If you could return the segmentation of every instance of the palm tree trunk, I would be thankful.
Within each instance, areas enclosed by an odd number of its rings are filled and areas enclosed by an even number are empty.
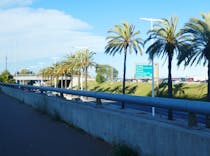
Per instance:
[[[81,90],[83,90],[83,77],[84,69],[82,69],[81,75],[80,80],[81,78]]]
[[[54,87],[57,88],[57,76],[55,76],[54,79]]]
[[[50,78],[51,84],[51,88],[53,85],[53,78],[51,74]]]
[[[63,88],[63,75],[61,75],[61,88]]]
[[[73,76],[71,74],[71,83],[70,81],[71,85],[71,89],[73,89]]]
[[[123,86],[122,91],[124,95],[125,93],[125,84],[126,78],[125,80],[126,76],[126,66],[127,52],[127,48],[125,48],[124,55],[124,66],[123,79]],[[121,108],[124,109],[125,108],[125,104],[123,101],[122,104]]]
[[[65,86],[63,87],[67,88],[67,78],[66,74],[64,74],[65,84]]]
[[[89,82],[87,82],[88,72],[88,67],[86,67],[85,70],[85,89],[86,91],[88,87],[87,83]]]
[[[87,81],[88,75],[88,67],[85,67],[85,89],[87,92],[88,88],[87,82],[88,83]],[[88,100],[88,97],[85,97],[86,100]]]
[[[208,59],[208,87],[207,100],[208,101],[210,102],[210,59]],[[206,127],[209,128],[210,128],[210,116],[208,115],[206,115]]]
[[[80,71],[78,74],[78,90],[80,90],[81,86],[80,78],[81,76]]]
[[[172,63],[172,52],[169,52],[168,57],[168,97],[171,98],[172,98],[172,77],[171,73]],[[172,109],[169,109],[168,112],[168,120],[173,120],[173,113]]]
[[[208,87],[207,100],[208,101],[210,102],[210,58],[208,61],[208,81],[207,79],[208,83]]]
[[[172,98],[172,79],[171,70],[172,66],[171,68],[172,62],[172,55],[167,56],[169,57],[168,60],[168,97],[171,98]]]

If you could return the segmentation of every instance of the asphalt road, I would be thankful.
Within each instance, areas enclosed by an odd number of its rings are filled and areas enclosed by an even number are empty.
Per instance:
[[[16,100],[0,93],[0,156],[59,156],[110,156],[112,152],[112,148],[111,145],[96,139],[88,135],[66,125],[62,123],[54,121],[49,117],[38,112],[37,112],[32,108],[26,105],[22,104]]]

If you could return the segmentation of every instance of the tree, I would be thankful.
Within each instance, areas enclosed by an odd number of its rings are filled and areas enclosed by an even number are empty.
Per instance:
[[[106,38],[108,41],[108,42],[105,48],[105,53],[108,54],[113,55],[113,57],[116,53],[120,53],[121,54],[123,50],[124,56],[124,60],[123,79],[123,86],[122,93],[125,94],[125,87],[126,69],[126,62],[128,49],[131,54],[134,50],[136,54],[140,52],[140,54],[142,54],[142,50],[141,46],[143,46],[143,40],[136,35],[140,34],[140,31],[135,31],[135,26],[126,22],[124,22],[120,25],[115,25],[112,29],[107,32],[112,34]],[[123,101],[121,108],[124,109],[124,103]]]
[[[44,73],[43,77],[46,77],[50,78],[50,85],[53,86],[52,81],[53,83],[53,79],[54,73],[53,74],[54,69],[51,65],[50,67],[48,67],[44,69]]]
[[[210,12],[208,13],[202,13],[201,15],[202,19],[192,18],[191,18],[189,22],[185,24],[185,26],[182,32],[182,35],[186,38],[187,38],[188,43],[191,45],[192,49],[181,53],[180,54],[178,58],[178,65],[180,65],[183,61],[185,66],[192,65],[195,63],[196,65],[202,62],[203,60],[203,66],[207,65],[208,71],[208,78],[207,101],[210,101]],[[210,128],[210,117],[208,114],[206,117],[206,127]],[[192,118],[196,119],[195,114],[191,113]],[[196,123],[196,122],[197,121],[193,122]]]
[[[0,82],[9,83],[15,83],[15,79],[13,79],[13,77],[8,70],[4,70],[0,75]]]
[[[32,74],[33,72],[27,69],[22,69],[19,73],[24,75],[28,74]]]
[[[79,51],[77,52],[73,55],[72,54],[71,61],[72,61],[74,65],[73,69],[74,71],[74,75],[75,73],[78,77],[78,89],[81,89],[81,75],[82,63],[81,65],[82,56],[80,52]]]
[[[40,76],[42,76],[42,78],[51,78],[51,82],[52,82],[52,77],[50,75],[51,73],[49,69],[50,69],[50,67],[46,67],[46,68],[41,69],[38,74]],[[53,84],[51,84],[51,85],[52,85]]]
[[[208,70],[208,87],[207,100],[210,101],[210,12],[208,13],[203,13],[201,14],[202,18],[203,19],[191,18],[189,22],[185,24],[185,26],[182,32],[182,34],[186,39],[192,48],[192,50],[184,51],[178,56],[178,65],[179,65],[184,62],[184,64],[185,66],[192,65],[195,63],[196,65],[202,62],[203,60],[203,66],[206,66],[207,64]]]
[[[106,80],[106,79],[103,75],[102,73],[98,73],[96,76],[96,82],[101,83],[105,82]]]
[[[58,83],[59,77],[60,76],[58,71],[59,67],[59,63],[57,63],[59,62],[55,63],[52,65],[53,69],[53,74],[55,82],[55,83],[54,87],[57,88],[58,87]]]
[[[74,74],[78,74],[79,72],[78,73],[79,69],[79,66],[76,59],[75,55],[71,54],[72,55],[67,55],[66,57],[65,64],[65,68],[67,68],[67,73],[71,75],[71,83],[71,88],[73,88],[73,77],[72,75]],[[78,77],[78,86],[80,86],[80,82]]]
[[[117,69],[116,69],[113,67],[109,65],[107,65],[97,64],[96,67],[96,71],[97,75],[96,78],[99,74],[100,75],[104,77],[104,81],[109,81],[107,80],[111,81],[115,79],[117,79],[118,75],[118,73]]]
[[[67,59],[63,61],[62,64],[63,71],[65,82],[65,86],[64,84],[65,88],[67,88],[67,76],[72,78],[73,72],[73,66],[74,68],[73,62],[70,61]]]
[[[93,60],[93,56],[96,54],[88,49],[85,49],[80,51],[76,54],[79,55],[80,55],[81,62],[80,62],[81,64],[82,72],[86,73],[85,74],[85,90],[87,90],[87,82],[88,72],[88,68],[92,66],[95,66],[95,62]]]
[[[171,72],[172,66],[172,60],[174,56],[175,53],[179,53],[186,50],[187,45],[181,35],[180,31],[177,31],[178,18],[176,17],[172,17],[169,19],[163,19],[155,25],[153,29],[148,32],[149,36],[145,41],[145,44],[150,43],[150,44],[146,50],[146,53],[149,54],[149,59],[152,60],[154,56],[160,57],[160,56],[164,57],[165,55],[168,59],[168,95],[166,95],[170,98],[173,96],[172,91],[172,76]],[[171,120],[173,119],[173,115],[172,110],[168,109],[168,119]]]
[[[61,82],[60,85],[61,83],[61,88],[63,88],[63,78],[66,72],[66,69],[64,67],[64,63],[63,62],[59,62],[57,67],[56,70],[56,75],[58,75],[58,77],[61,77]]]

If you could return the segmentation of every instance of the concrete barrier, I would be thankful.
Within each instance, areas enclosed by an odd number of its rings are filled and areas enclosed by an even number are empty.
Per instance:
[[[105,107],[96,107],[93,105],[89,105],[79,101],[71,101],[59,98],[60,97],[50,97],[43,94],[32,93],[12,88],[5,87],[1,87],[1,91],[33,107],[49,114],[53,116],[57,116],[66,122],[82,129],[93,136],[101,138],[110,143],[115,142],[125,143],[139,152],[143,156],[210,156],[210,131],[204,128],[202,129],[190,129],[186,127],[168,123],[166,122],[144,117],[138,114],[129,112],[127,110],[123,110]]]

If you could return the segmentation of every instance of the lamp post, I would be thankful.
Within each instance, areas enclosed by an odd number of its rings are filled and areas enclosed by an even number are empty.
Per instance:
[[[160,22],[164,20],[153,18],[140,18],[140,20],[145,21],[149,21],[150,23],[150,28],[152,31],[153,27],[153,23],[156,22]],[[154,60],[152,56],[152,97],[155,97],[154,90]],[[152,116],[155,116],[155,107],[152,107]],[[152,42],[153,44],[153,41]]]

